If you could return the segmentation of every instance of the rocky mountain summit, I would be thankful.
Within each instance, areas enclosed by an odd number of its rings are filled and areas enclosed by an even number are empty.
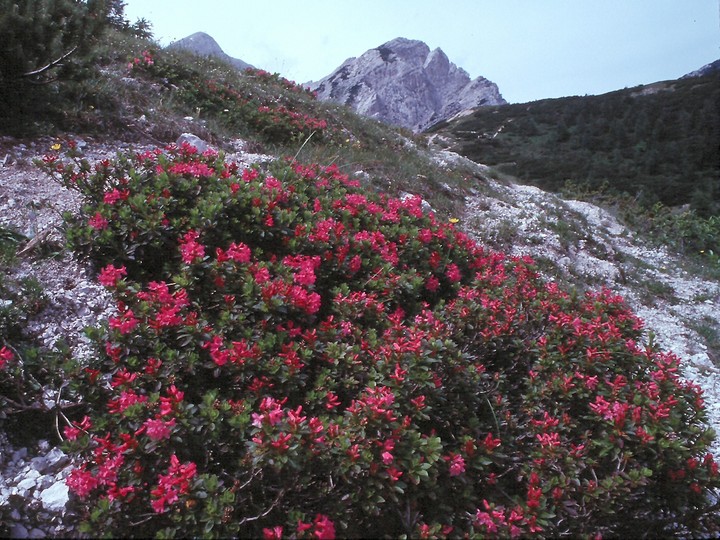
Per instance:
[[[168,48],[186,50],[202,56],[209,56],[216,57],[227,62],[241,71],[253,66],[239,59],[227,55],[215,40],[209,35],[203,32],[197,32],[193,34],[170,44]]]
[[[309,88],[317,92],[319,99],[333,101],[347,105],[360,114],[419,132],[440,121],[451,118],[462,111],[480,106],[505,104],[496,84],[482,77],[471,79],[467,72],[452,63],[440,48],[432,50],[422,41],[397,38],[354,58],[348,59],[330,75],[319,81],[308,83]]]

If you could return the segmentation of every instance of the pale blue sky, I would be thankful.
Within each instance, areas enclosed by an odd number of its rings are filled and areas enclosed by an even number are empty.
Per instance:
[[[678,77],[720,58],[720,0],[204,0],[126,0],[126,16],[132,21],[142,16],[152,22],[154,36],[163,46],[200,30],[212,35],[227,54],[297,82],[306,82],[327,76],[349,57],[355,57],[396,37],[422,40],[432,49],[440,47],[454,63],[474,77],[483,76],[496,83],[506,101],[517,103],[562,96],[596,94]]]

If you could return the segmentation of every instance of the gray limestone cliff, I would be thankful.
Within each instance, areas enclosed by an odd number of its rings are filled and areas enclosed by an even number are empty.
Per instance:
[[[346,104],[360,114],[419,132],[438,122],[452,117],[462,111],[485,105],[496,105],[505,104],[496,84],[482,77],[471,79],[467,72],[452,63],[440,48],[431,51],[423,41],[398,38],[366,52],[358,58],[350,58],[331,74],[320,81],[308,83],[308,87],[317,92],[319,99]]]

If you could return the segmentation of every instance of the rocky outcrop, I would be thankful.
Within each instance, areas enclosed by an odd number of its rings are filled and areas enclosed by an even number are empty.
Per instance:
[[[253,66],[239,59],[227,55],[213,38],[209,35],[203,32],[198,32],[167,45],[169,49],[180,49],[187,50],[201,56],[209,56],[218,58],[228,63],[242,71]]]
[[[699,69],[689,73],[681,77],[681,79],[706,76],[707,75],[720,73],[720,59],[705,65]]]
[[[334,101],[348,105],[360,114],[419,132],[438,122],[452,117],[461,111],[485,105],[497,105],[506,103],[499,92],[497,85],[482,77],[471,79],[467,72],[452,63],[440,48],[431,51],[423,41],[398,38],[366,52],[358,58],[350,58],[331,74],[320,81],[308,83],[308,87],[317,92],[319,99]]]

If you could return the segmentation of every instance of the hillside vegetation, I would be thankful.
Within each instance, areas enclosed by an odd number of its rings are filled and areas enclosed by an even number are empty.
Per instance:
[[[471,114],[434,127],[431,132],[449,137],[453,147],[461,154],[549,191],[560,191],[568,181],[589,190],[603,189],[611,193],[632,195],[647,207],[659,201],[666,206],[689,205],[705,218],[720,213],[720,122],[720,74],[715,72],[709,75],[665,82],[593,96],[560,98],[498,107],[478,108]]]
[[[714,439],[698,387],[680,376],[680,359],[644,338],[643,322],[611,290],[581,292],[544,280],[531,258],[503,254],[471,239],[455,218],[467,194],[489,189],[477,167],[441,164],[431,158],[424,140],[358,117],[342,107],[323,104],[294,83],[262,71],[239,73],[223,63],[163,49],[124,30],[109,28],[79,61],[85,70],[68,82],[47,80],[42,110],[17,109],[13,128],[56,137],[36,166],[83,199],[81,210],[64,216],[65,247],[93,267],[116,305],[112,317],[86,332],[96,346],[91,359],[82,362],[66,350],[44,350],[21,335],[22,313],[8,310],[0,347],[0,400],[8,417],[45,395],[43,385],[56,388],[57,402],[47,413],[54,418],[58,438],[77,465],[66,479],[83,534],[119,537],[502,537],[718,535],[719,465],[709,450]],[[131,139],[156,146],[95,161],[83,157],[81,140]],[[228,159],[234,143],[276,157],[261,165]],[[190,130],[218,148],[205,150],[172,141]],[[0,238],[5,246],[17,245],[22,239],[9,228]],[[20,286],[9,282],[0,292],[16,293]],[[2,264],[12,265],[12,247],[7,248]],[[17,306],[15,295],[2,306]]]

